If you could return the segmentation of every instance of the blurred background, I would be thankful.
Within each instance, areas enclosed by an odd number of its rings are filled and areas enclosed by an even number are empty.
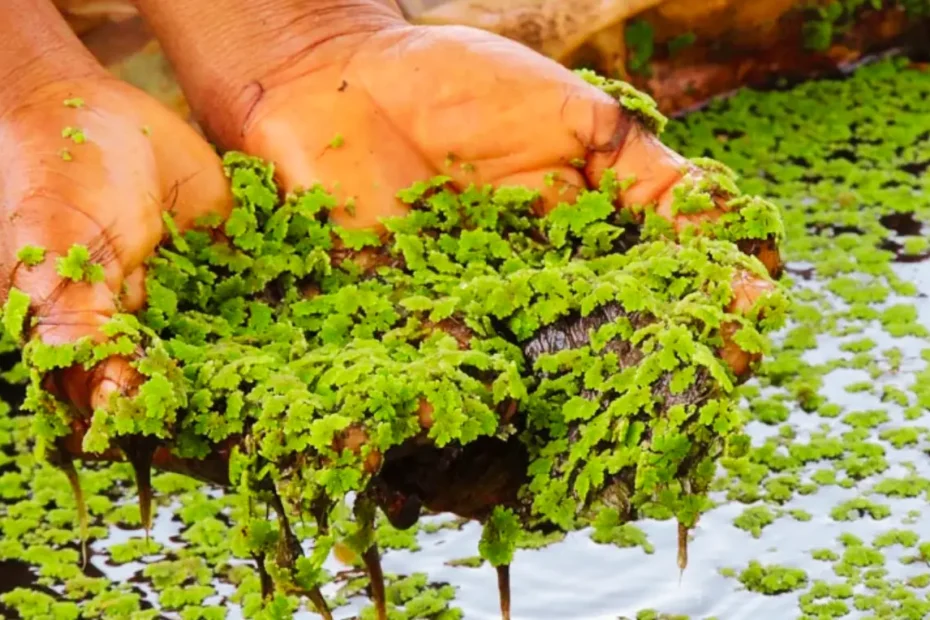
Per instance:
[[[603,74],[622,78],[654,96],[663,112],[670,115],[690,109],[712,97],[745,86],[772,87],[777,80],[793,81],[849,67],[865,56],[901,45],[926,41],[928,3],[916,0],[402,0],[398,4],[411,21],[430,24],[461,24],[492,31],[525,44],[570,67],[589,67]],[[103,63],[119,76],[153,94],[185,116],[189,112],[163,55],[129,0],[55,0],[71,25]]]

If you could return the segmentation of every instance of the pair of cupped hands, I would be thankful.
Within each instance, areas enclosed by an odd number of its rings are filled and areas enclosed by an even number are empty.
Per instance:
[[[273,162],[283,191],[321,184],[342,201],[352,198],[356,208],[334,212],[339,224],[349,227],[375,227],[380,217],[400,215],[406,208],[394,197],[399,189],[442,173],[460,188],[475,184],[528,186],[541,192],[541,213],[587,188],[596,187],[607,169],[637,181],[620,196],[623,204],[657,204],[659,213],[671,219],[672,188],[686,175],[687,163],[623,113],[617,102],[567,69],[521,45],[486,32],[462,27],[424,27],[407,24],[390,2],[348,2],[341,17],[332,2],[304,2],[303,13],[287,19],[272,14],[262,36],[262,2],[256,4],[251,35],[235,40],[235,28],[215,33],[206,30],[192,41],[189,29],[163,35],[172,23],[156,13],[153,27],[174,66],[199,125],[219,150],[240,150]],[[32,335],[55,345],[87,336],[102,338],[98,328],[117,310],[134,312],[144,305],[144,264],[166,234],[161,213],[168,210],[183,231],[207,213],[229,214],[233,202],[217,151],[190,125],[144,93],[111,76],[82,50],[72,69],[34,72],[37,82],[28,86],[29,67],[18,72],[20,97],[0,109],[0,302],[12,286],[31,295]],[[125,388],[131,374],[127,360],[111,359],[92,371],[70,370],[59,384],[61,395],[85,413],[103,404],[111,391]],[[62,281],[54,262],[76,244],[86,245],[105,268],[105,280],[98,283]],[[17,259],[18,248],[37,245],[47,250],[45,262],[31,268]]]

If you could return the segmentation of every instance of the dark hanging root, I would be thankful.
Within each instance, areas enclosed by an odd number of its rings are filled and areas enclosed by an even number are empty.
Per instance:
[[[688,563],[688,541],[689,529],[679,521],[678,526],[678,550],[677,561],[681,576],[686,568]]]
[[[54,450],[50,450],[48,457],[49,462],[62,471],[65,475],[71,487],[78,515],[81,544],[82,569],[86,568],[88,559],[87,546],[89,535],[89,519],[78,472],[75,467],[72,456],[65,450],[57,446]]]
[[[510,568],[509,564],[505,564],[496,567],[498,583],[500,607],[502,620],[510,620],[511,616]]]
[[[381,564],[380,555],[375,538],[377,507],[377,495],[369,488],[357,496],[353,510],[358,526],[358,537],[355,543],[360,546],[368,546],[361,555],[368,574],[371,588],[371,597],[375,606],[377,620],[387,620],[386,591],[383,570]]]
[[[286,514],[284,506],[276,489],[272,488],[270,503],[277,517],[280,530],[282,534],[278,544],[276,561],[279,567],[294,570],[297,558],[303,555],[299,539],[293,532]],[[306,593],[309,599],[314,605],[318,613],[326,620],[332,620],[333,616],[326,600],[318,586],[314,586]]]
[[[329,521],[328,514],[332,507],[332,503],[330,499],[324,495],[320,495],[312,501],[310,509],[313,516],[316,522],[319,533],[325,536],[329,531]]]
[[[265,552],[256,552],[251,554],[256,564],[260,579],[261,589],[261,593],[263,600],[270,600],[274,594],[274,583],[265,566]]]
[[[311,506],[311,512],[316,522],[318,531],[320,535],[327,535],[329,532],[329,512],[332,507],[332,502],[326,495],[320,495],[313,500]],[[318,613],[326,620],[332,620],[333,617],[327,602],[320,589],[315,586],[307,593],[310,600],[314,605]]]
[[[371,588],[371,596],[375,606],[377,620],[387,620],[386,593],[384,577],[380,559],[380,554],[376,543],[374,543],[363,553],[362,558],[369,576]]]
[[[302,551],[299,541],[292,531],[282,502],[275,488],[272,486],[264,490],[270,494],[269,504],[277,517],[282,535],[279,541],[276,552],[276,561],[278,566],[292,570],[298,557],[302,555]],[[260,578],[262,595],[263,600],[269,600],[274,596],[275,585],[265,566],[265,552],[256,552],[251,554],[256,563]],[[318,586],[314,586],[305,593],[320,615],[325,620],[334,620],[325,598]]]
[[[79,476],[72,462],[69,460],[64,471],[71,487],[76,505],[79,523],[79,529],[81,544],[82,570],[86,567],[88,559],[87,544],[89,536],[89,521],[87,509],[80,481]]]
[[[329,608],[328,604],[319,587],[313,587],[307,594],[309,599],[316,609],[318,614],[325,620],[333,620],[333,615]]]
[[[151,484],[151,474],[153,457],[158,445],[156,438],[150,436],[134,435],[117,438],[116,442],[133,468],[136,480],[141,521],[148,540],[152,524],[152,512],[153,492]]]
[[[277,517],[282,536],[279,540],[276,559],[278,566],[292,570],[298,557],[302,556],[302,550],[299,541],[290,526],[283,504],[276,490],[272,490],[270,504]]]

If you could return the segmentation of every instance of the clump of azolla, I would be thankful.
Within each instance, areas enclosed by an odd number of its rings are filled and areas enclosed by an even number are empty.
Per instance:
[[[786,424],[790,429],[752,445],[744,456],[723,459],[729,477],[714,484],[730,499],[746,503],[765,501],[773,515],[788,502],[819,491],[821,486],[862,489],[863,496],[828,502],[830,517],[850,528],[894,528],[897,522],[918,524],[922,516],[908,513],[901,499],[926,494],[927,481],[915,474],[889,479],[888,475],[912,457],[908,449],[920,446],[926,430],[901,421],[922,419],[930,402],[926,353],[915,355],[927,341],[927,331],[920,318],[924,281],[920,264],[896,265],[921,261],[930,207],[926,168],[930,134],[930,73],[901,56],[863,67],[847,79],[810,82],[782,92],[743,92],[669,125],[665,140],[684,154],[717,157],[740,173],[742,189],[772,197],[784,211],[788,230],[783,248],[794,283],[790,323],[757,373],[760,385],[743,386],[747,418],[769,425]],[[843,556],[843,548],[808,550],[816,560],[831,562],[844,587],[869,582],[870,595],[857,593],[845,602],[822,599],[823,588],[814,583],[800,599],[803,617],[842,617],[851,609],[878,617],[923,618],[927,613],[924,593],[888,561],[889,577],[866,575],[860,564],[868,560],[881,570],[881,554],[870,548]],[[763,542],[769,534],[764,510],[754,506],[737,519],[736,525],[753,532],[760,527]],[[817,519],[808,527],[792,524],[798,539],[819,537]],[[868,10],[867,1],[842,2],[847,9]],[[837,383],[838,371],[850,371],[854,379]],[[821,417],[819,430],[811,430],[811,417]],[[908,9],[930,6],[922,0],[908,4]]]
[[[687,535],[705,509],[715,461],[731,443],[740,444],[741,419],[730,398],[739,377],[717,354],[729,339],[754,356],[767,350],[766,333],[781,326],[786,305],[783,291],[774,286],[749,309],[730,311],[740,278],[770,279],[761,262],[739,250],[737,241],[778,242],[784,233],[775,207],[740,195],[727,169],[699,160],[709,179],[688,187],[675,201],[683,214],[717,199],[728,201],[728,212],[696,234],[661,234],[615,206],[622,184],[607,174],[601,187],[539,219],[532,214],[537,195],[522,188],[450,190],[444,177],[417,184],[398,195],[412,210],[406,217],[385,221],[388,237],[334,226],[327,217],[337,202],[319,187],[280,200],[271,165],[234,152],[224,159],[236,203],[227,222],[208,221],[181,236],[168,217],[170,240],[148,264],[147,307],[138,317],[118,315],[104,328],[108,341],[54,347],[32,342],[24,350],[33,374],[27,403],[46,447],[71,430],[72,414],[41,388],[46,373],[78,364],[89,367],[114,354],[133,358],[143,382],[132,396],[114,395],[109,407],[94,412],[82,446],[92,454],[119,444],[136,467],[142,493],[155,444],[166,446],[179,458],[206,459],[219,446],[230,446],[229,483],[241,492],[271,505],[275,520],[256,504],[240,521],[241,543],[284,591],[307,593],[322,612],[326,607],[318,588],[329,579],[322,564],[339,539],[365,561],[379,597],[374,529],[376,503],[401,527],[415,521],[422,503],[485,520],[480,555],[499,568],[502,582],[522,532],[544,525],[566,531],[595,523],[617,529],[642,513],[671,515],[679,521],[679,566],[685,568]],[[481,498],[476,505],[444,505],[435,480],[437,462],[392,474],[391,464],[412,452],[466,462],[473,454],[505,454],[491,477],[477,477],[462,496]],[[597,82],[656,131],[665,124],[649,100],[616,82]],[[62,277],[98,282],[103,273],[81,247],[58,261]],[[298,517],[316,520],[315,551],[305,558],[290,525]],[[28,303],[13,293],[3,319],[15,336],[22,336]],[[618,536],[644,546],[632,529]],[[351,511],[345,503],[350,493],[358,494]],[[32,248],[23,259],[42,261]]]
[[[714,485],[731,501],[762,504],[736,518],[747,533],[715,530],[700,535],[747,536],[759,528],[763,544],[779,526],[805,540],[821,538],[817,529],[833,521],[827,513],[807,524],[786,520],[783,511],[798,496],[856,488],[863,494],[858,500],[821,502],[849,528],[875,540],[871,546],[847,534],[840,545],[824,538],[821,548],[805,548],[782,562],[787,566],[757,565],[744,573],[751,592],[791,589],[800,596],[799,616],[818,618],[864,613],[877,617],[922,619],[930,613],[925,591],[930,577],[922,568],[930,559],[930,545],[899,529],[902,523],[915,529],[927,516],[894,499],[926,493],[926,483],[915,476],[884,477],[904,459],[913,459],[926,433],[920,422],[930,404],[930,349],[914,309],[924,282],[896,269],[895,261],[913,262],[930,218],[930,195],[926,165],[930,144],[930,73],[900,58],[862,68],[848,79],[811,82],[784,92],[745,92],[667,125],[665,141],[682,154],[718,158],[739,173],[742,190],[774,197],[785,214],[785,250],[794,284],[790,327],[779,336],[753,382],[740,387],[747,418],[770,425],[771,435],[754,445],[733,436],[723,462],[727,474]],[[138,613],[140,596],[80,575],[78,555],[44,555],[48,545],[70,545],[78,535],[77,526],[61,526],[62,519],[75,520],[67,482],[30,456],[28,416],[0,417],[0,464],[11,466],[5,454],[26,455],[0,477],[0,489],[11,504],[0,503],[1,557],[28,562],[44,575],[43,585],[61,588],[91,616],[105,610],[113,618]],[[262,612],[261,580],[248,565],[226,566],[232,544],[238,558],[249,558],[250,544],[263,539],[263,528],[230,527],[219,509],[232,506],[231,522],[242,524],[252,499],[230,492],[220,500],[198,492],[180,496],[185,559],[202,559],[208,566],[192,582],[202,585],[215,580],[236,589],[230,600],[252,618]],[[98,523],[141,524],[138,507],[122,505],[114,509],[101,490],[118,490],[131,482],[132,472],[120,466],[97,470],[84,465],[80,473],[91,518],[90,537],[102,539],[107,533]],[[644,534],[614,507],[597,511],[591,534],[597,542],[653,550]],[[16,591],[2,600],[27,615],[48,615],[55,599]],[[861,370],[852,387],[868,376],[872,394],[854,396],[854,406],[830,373],[843,369]],[[510,520],[504,517],[484,540],[485,553],[504,560]],[[11,301],[5,323],[29,327],[27,297]],[[516,548],[545,545],[563,535],[555,530],[549,539],[538,532],[523,532]],[[192,617],[224,617],[225,608],[196,606],[184,609]],[[781,597],[767,605],[759,593],[753,604],[777,614],[786,611]],[[317,529],[309,522],[291,521],[297,536],[310,539]],[[177,497],[177,487],[161,483],[164,473],[152,480],[159,495]],[[25,265],[44,260],[37,248],[26,248],[19,258]],[[672,519],[670,511],[649,505],[639,516]],[[345,597],[364,590],[365,579],[357,577],[343,590]],[[148,570],[157,590],[181,587]],[[296,596],[281,596],[274,609],[296,609]],[[389,575],[386,598],[395,606],[409,599],[393,592]],[[399,543],[378,529],[378,546],[390,549]],[[805,584],[792,566],[818,569]],[[52,485],[59,510],[44,509]],[[15,381],[24,375],[21,366],[0,376]],[[15,342],[0,339],[0,352],[14,349]],[[62,602],[54,611],[75,613],[74,606]],[[173,565],[169,570],[180,579],[190,574]],[[406,603],[408,617],[425,617]],[[420,530],[433,533],[440,527],[430,522]],[[668,559],[668,551],[659,547],[654,557]],[[747,567],[726,571],[735,578]],[[397,583],[406,593],[409,579]],[[926,350],[915,356],[915,343]],[[832,402],[832,386],[840,392]]]

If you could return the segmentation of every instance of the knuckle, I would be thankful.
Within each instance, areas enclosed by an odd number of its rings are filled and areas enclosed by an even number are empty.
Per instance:
[[[613,153],[622,149],[630,132],[632,121],[628,115],[624,113],[618,102],[608,99],[606,100],[599,98],[592,103],[592,138],[588,147],[589,151],[601,153]]]
[[[623,110],[617,101],[597,88],[588,84],[584,84],[567,92],[562,108],[562,119],[565,124],[573,129],[577,140],[586,160],[596,156],[600,167],[612,165],[625,145],[631,133],[633,121]],[[610,160],[605,162],[604,157]]]

